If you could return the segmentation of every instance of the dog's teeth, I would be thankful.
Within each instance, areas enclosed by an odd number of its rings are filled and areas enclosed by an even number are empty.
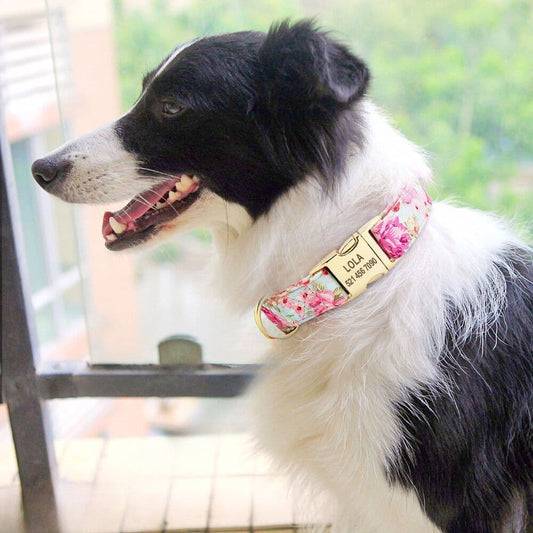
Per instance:
[[[201,181],[199,179],[195,174],[192,178],[192,182],[196,184],[197,184]]]
[[[176,187],[175,185],[177,191],[186,192],[189,188],[193,181],[189,176],[185,175],[183,175],[180,182],[176,183]]]
[[[171,190],[169,194],[169,202],[172,203],[175,201],[180,199],[181,197],[181,195],[177,192],[175,192]]]
[[[112,242],[117,240],[119,238],[113,233],[106,235],[105,239],[109,242]]]
[[[110,217],[109,219],[109,223],[111,227],[116,234],[120,234],[124,232],[126,230],[127,226],[117,221],[114,217]]]
[[[168,203],[163,200],[159,200],[155,205],[155,208],[158,210],[164,208],[167,204]]]

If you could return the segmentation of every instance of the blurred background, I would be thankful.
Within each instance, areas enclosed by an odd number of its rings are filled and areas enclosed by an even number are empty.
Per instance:
[[[203,291],[210,251],[210,236],[202,229],[147,252],[117,255],[105,250],[100,232],[103,211],[119,206],[72,207],[47,196],[35,184],[30,173],[31,162],[73,136],[79,135],[125,112],[140,95],[140,79],[177,45],[196,36],[249,29],[267,30],[272,21],[312,17],[366,60],[374,74],[370,94],[404,133],[428,152],[436,177],[432,195],[488,209],[512,219],[516,230],[531,241],[533,204],[533,58],[532,5],[529,0],[482,0],[434,2],[407,0],[148,0],[0,0],[0,94],[6,120],[0,127],[9,140],[17,190],[31,292],[41,356],[50,359],[82,358],[94,364],[158,364],[158,343],[169,335],[184,334],[193,336],[202,344],[205,362],[255,362],[265,346],[250,317],[229,319]],[[226,408],[223,400],[90,400],[53,401],[56,436],[142,435],[159,432],[211,431]],[[0,437],[8,435],[4,412],[0,409]]]

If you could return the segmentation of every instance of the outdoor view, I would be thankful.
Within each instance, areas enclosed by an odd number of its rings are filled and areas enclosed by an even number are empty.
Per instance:
[[[368,62],[373,74],[371,95],[387,112],[405,134],[428,151],[434,168],[437,182],[434,192],[438,198],[452,197],[460,201],[514,217],[531,231],[533,167],[533,72],[531,68],[533,37],[531,30],[531,3],[526,0],[482,0],[437,2],[368,0],[294,1],[226,1],[208,0],[181,2],[188,8],[176,9],[176,2],[154,0],[150,11],[128,8],[128,2],[115,0],[116,36],[122,104],[125,110],[139,95],[139,78],[143,70],[155,66],[175,45],[201,35],[253,28],[267,30],[271,22],[285,18],[314,17],[318,25],[334,31]]]

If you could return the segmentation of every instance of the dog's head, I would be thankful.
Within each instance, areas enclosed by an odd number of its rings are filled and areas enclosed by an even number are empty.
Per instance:
[[[108,249],[119,250],[143,243],[158,233],[208,224],[215,203],[227,202],[241,207],[252,221],[266,212],[282,193],[310,174],[330,180],[341,171],[349,144],[362,142],[361,134],[346,115],[366,89],[370,77],[366,66],[342,45],[317,30],[308,21],[292,25],[285,23],[274,26],[269,33],[243,32],[198,39],[174,50],[158,67],[145,76],[141,95],[131,109],[118,119],[62,146],[47,156],[34,162],[32,169],[35,179],[48,192],[73,203],[102,203],[133,198],[122,210],[104,215],[103,233]]]

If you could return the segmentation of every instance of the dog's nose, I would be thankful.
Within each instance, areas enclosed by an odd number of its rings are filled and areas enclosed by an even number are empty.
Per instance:
[[[53,157],[48,156],[37,160],[32,164],[31,171],[35,179],[40,185],[44,187],[51,182],[66,172],[70,168],[71,163],[63,158]]]

